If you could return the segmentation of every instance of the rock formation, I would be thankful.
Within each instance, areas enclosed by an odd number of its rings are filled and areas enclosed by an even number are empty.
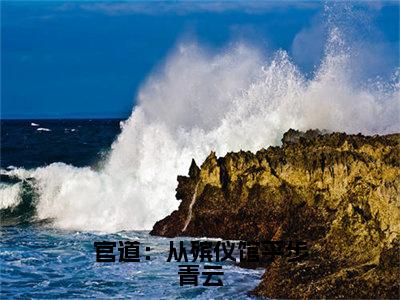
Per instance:
[[[399,298],[400,252],[400,134],[377,136],[348,135],[344,133],[323,133],[314,129],[304,133],[290,129],[283,137],[282,146],[263,149],[254,154],[250,152],[229,153],[224,157],[218,158],[212,152],[199,169],[193,160],[188,176],[178,176],[177,199],[182,200],[178,210],[155,224],[151,234],[170,237],[183,236],[219,237],[224,239],[247,240],[299,240],[307,242],[309,254],[308,259],[290,264],[281,256],[264,266],[266,270],[261,283],[252,293],[259,296],[276,298]]]

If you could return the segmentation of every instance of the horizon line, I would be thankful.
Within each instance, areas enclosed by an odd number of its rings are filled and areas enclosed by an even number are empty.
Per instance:
[[[16,117],[6,118],[0,117],[0,121],[21,121],[26,120],[30,121],[37,120],[108,120],[113,119],[118,120],[129,119],[129,115],[128,117],[35,117],[31,118],[21,117],[23,118]]]

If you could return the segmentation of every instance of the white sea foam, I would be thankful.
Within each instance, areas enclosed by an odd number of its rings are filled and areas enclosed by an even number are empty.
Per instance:
[[[12,185],[6,185],[2,183],[0,185],[0,209],[4,209],[8,208],[15,207],[20,201],[21,200],[19,195],[21,186],[23,184],[19,183]]]
[[[209,53],[195,44],[181,45],[147,81],[139,92],[136,105],[130,118],[122,124],[122,130],[101,170],[95,171],[89,168],[78,168],[59,163],[32,170],[17,169],[6,172],[21,177],[35,177],[40,197],[37,208],[37,218],[54,218],[54,226],[67,229],[113,231],[128,229],[149,229],[157,221],[176,209],[179,203],[175,198],[176,176],[187,172],[192,157],[200,164],[212,149],[222,156],[228,151],[248,150],[255,151],[263,147],[279,144],[283,133],[291,127],[302,130],[317,128],[350,133],[379,134],[400,131],[399,113],[400,103],[398,72],[394,75],[393,82],[362,83],[353,81],[354,75],[350,66],[352,52],[343,45],[339,30],[333,29],[329,38],[323,60],[311,79],[305,78],[292,62],[285,51],[278,51],[270,57],[265,57],[256,49],[240,44],[217,54]]]
[[[29,124],[33,127],[36,127],[41,126],[39,124],[32,122]]]
[[[36,131],[42,131],[48,132],[52,131],[48,128],[41,127],[36,129],[38,130]]]

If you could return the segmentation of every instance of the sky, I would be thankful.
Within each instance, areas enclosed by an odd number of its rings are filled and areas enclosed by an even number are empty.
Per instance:
[[[277,49],[285,49],[301,70],[310,76],[321,58],[324,49],[326,10],[324,3],[310,1],[206,2],[167,2],[33,1],[1,1],[1,119],[80,118],[125,118],[130,115],[139,89],[149,75],[161,65],[179,43],[195,42],[212,51],[218,51],[238,42],[245,42],[261,49],[268,54]],[[363,48],[368,48],[377,61],[376,65],[365,71],[366,76],[389,76],[399,65],[399,5],[397,1],[378,2],[365,1],[352,4],[353,23],[347,26],[354,29],[350,38],[363,40]]]

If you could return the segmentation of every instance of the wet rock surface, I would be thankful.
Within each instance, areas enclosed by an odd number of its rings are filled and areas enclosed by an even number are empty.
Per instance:
[[[219,158],[212,152],[199,168],[193,160],[187,176],[179,176],[176,196],[181,202],[178,210],[155,224],[151,234],[169,237],[184,236],[219,237],[225,239],[250,240],[299,240],[307,242],[309,255],[305,261],[289,263],[282,256],[265,266],[266,271],[260,284],[252,293],[258,296],[274,298],[399,298],[400,294],[400,134],[381,136],[348,135],[344,133],[330,133],[314,130],[301,132],[290,129],[282,138],[282,146],[263,149],[254,154],[250,152],[229,153]]]

